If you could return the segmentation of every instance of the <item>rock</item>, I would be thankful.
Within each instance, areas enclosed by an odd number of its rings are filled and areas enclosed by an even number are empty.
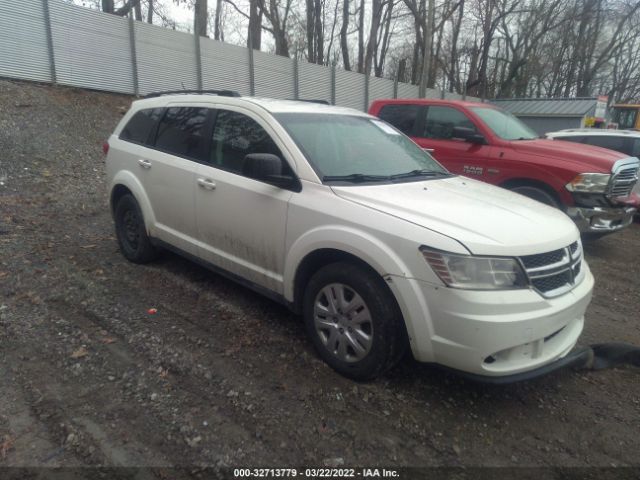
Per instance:
[[[195,448],[201,442],[202,438],[201,436],[196,436],[191,439],[187,437],[185,439],[186,443],[192,448]]]
[[[459,456],[461,454],[461,450],[459,446],[454,444],[452,448],[455,453],[455,454]]]
[[[340,457],[335,457],[333,458],[327,458],[323,460],[323,465],[326,467],[338,467],[344,465],[344,458]]]
[[[152,393],[150,397],[151,401],[156,401],[158,398],[158,394],[154,392],[155,393]]]

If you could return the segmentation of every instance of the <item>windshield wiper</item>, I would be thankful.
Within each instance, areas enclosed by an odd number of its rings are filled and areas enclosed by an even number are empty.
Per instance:
[[[407,172],[391,175],[390,178],[393,179],[407,178],[416,177],[429,177],[448,176],[452,175],[448,172],[444,172],[422,169],[418,169]]]
[[[322,181],[343,181],[353,183],[370,182],[391,180],[391,177],[383,175],[371,175],[359,173],[352,173],[354,174],[342,175],[331,175],[323,176]]]

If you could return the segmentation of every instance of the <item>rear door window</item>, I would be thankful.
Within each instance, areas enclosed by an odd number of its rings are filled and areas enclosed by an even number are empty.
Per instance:
[[[163,109],[161,108],[156,108],[154,109],[144,109],[139,111],[133,115],[120,134],[119,138],[127,141],[144,145],[149,143],[150,137],[162,115]]]
[[[583,136],[559,136],[554,138],[556,139],[554,140],[571,141],[569,142],[580,143],[584,143],[586,138]]]
[[[383,120],[389,123],[408,136],[415,136],[415,130],[416,122],[421,107],[417,105],[397,105],[385,105],[379,113],[379,117]]]
[[[454,108],[445,106],[429,106],[427,110],[423,133],[419,136],[426,138],[448,140],[453,139],[453,127],[462,127],[477,131],[476,127],[473,123],[465,114]]]
[[[179,156],[200,161],[206,161],[209,144],[209,134],[212,111],[206,108],[198,107],[172,107],[167,109],[165,114],[159,124],[155,142],[156,149]]]

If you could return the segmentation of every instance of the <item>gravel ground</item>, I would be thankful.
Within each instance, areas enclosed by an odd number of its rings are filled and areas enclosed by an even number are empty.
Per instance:
[[[407,466],[639,466],[640,372],[631,366],[596,372],[562,372],[530,382],[502,387],[479,386],[409,359],[378,381],[357,384],[339,376],[321,362],[306,339],[301,321],[282,307],[170,253],[148,266],[131,265],[119,254],[107,206],[101,146],[131,101],[130,97],[0,79],[0,466],[298,466],[302,465]],[[582,343],[621,341],[640,344],[640,224],[585,247],[597,283]]]

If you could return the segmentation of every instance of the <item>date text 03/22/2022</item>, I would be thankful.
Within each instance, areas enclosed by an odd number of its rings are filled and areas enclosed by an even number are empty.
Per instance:
[[[399,478],[398,471],[393,469],[379,468],[306,468],[302,469],[290,468],[239,468],[234,470],[234,478],[295,478],[295,477],[308,478]]]

